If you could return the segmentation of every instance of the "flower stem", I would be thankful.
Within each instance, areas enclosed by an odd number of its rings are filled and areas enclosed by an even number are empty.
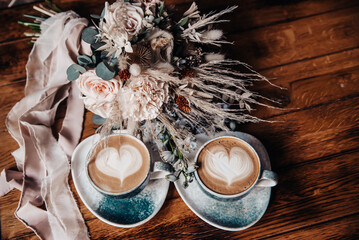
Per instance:
[[[56,4],[51,1],[53,0],[45,0],[46,3],[50,5],[52,9],[58,12],[62,12],[63,10],[56,5]]]

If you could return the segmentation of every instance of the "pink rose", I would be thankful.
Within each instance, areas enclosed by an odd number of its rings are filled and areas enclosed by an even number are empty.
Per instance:
[[[144,13],[141,7],[133,5],[129,3],[126,3],[127,13],[127,17],[126,30],[129,35],[133,35],[139,34],[142,28],[142,22],[144,15]]]
[[[83,96],[84,103],[86,108],[90,111],[105,118],[109,117],[111,111],[112,103],[116,98],[118,92],[122,85],[117,75],[117,78],[106,81],[97,76],[95,70],[90,70],[80,75],[76,82]]]

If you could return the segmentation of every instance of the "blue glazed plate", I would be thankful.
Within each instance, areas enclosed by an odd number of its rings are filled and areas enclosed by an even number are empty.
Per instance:
[[[99,219],[108,224],[118,227],[128,228],[138,226],[147,222],[157,214],[165,201],[169,186],[169,182],[165,179],[157,180],[151,180],[145,188],[140,193],[133,197],[125,199],[115,199],[104,195],[96,191],[89,181],[86,175],[86,167],[85,167],[87,155],[94,143],[98,141],[100,135],[92,135],[81,142],[76,148],[72,156],[71,163],[71,171],[75,187],[81,199],[88,209]],[[159,157],[157,153],[151,151],[151,158],[156,161]]]
[[[189,208],[201,219],[211,225],[220,229],[231,231],[239,231],[248,228],[258,222],[265,212],[269,203],[271,191],[272,188],[254,187],[250,193],[241,199],[233,202],[224,202],[212,198],[203,192],[196,180],[189,184],[189,186],[185,190],[182,185],[183,177],[175,182],[175,186],[180,195]],[[233,135],[244,140],[254,147],[260,157],[262,169],[271,170],[270,160],[267,151],[261,142],[251,135],[240,132],[234,132]],[[211,137],[203,135],[197,135],[197,148],[200,148],[204,142],[219,136],[227,135],[229,134],[223,132]],[[187,156],[192,162],[197,151],[193,151],[193,154]]]

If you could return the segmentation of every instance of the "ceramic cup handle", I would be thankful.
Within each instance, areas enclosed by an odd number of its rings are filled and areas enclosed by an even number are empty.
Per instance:
[[[278,183],[278,176],[275,172],[268,170],[263,170],[261,178],[258,181],[256,185],[256,186],[261,187],[272,187],[277,185]]]
[[[153,170],[150,174],[150,178],[151,180],[158,179],[162,179],[166,177],[166,175],[170,174],[172,171],[172,166],[166,163],[159,161],[155,162],[154,165]]]

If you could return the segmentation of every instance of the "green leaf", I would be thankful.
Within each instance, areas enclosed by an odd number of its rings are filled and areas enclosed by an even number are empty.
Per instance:
[[[96,72],[97,76],[101,77],[104,80],[110,80],[115,76],[116,72],[114,70],[107,62],[103,61],[102,62],[98,64],[96,68]]]
[[[162,2],[160,8],[159,12],[159,16],[162,16],[164,8],[164,2]]]
[[[96,37],[95,37],[98,33],[99,32],[95,29],[89,27],[84,29],[81,36],[84,41],[90,44],[92,44],[96,42]]]
[[[105,13],[105,9],[104,7],[101,13],[100,18],[104,18]]]
[[[92,55],[91,60],[92,58],[92,63],[95,64],[96,64],[97,60],[96,55]]]
[[[157,18],[152,21],[157,25],[160,23],[161,19],[162,18]]]
[[[93,123],[97,125],[102,125],[106,120],[106,118],[104,118],[98,115],[94,115],[92,118]]]
[[[82,73],[86,72],[86,69],[76,64],[72,64],[72,65],[68,67],[67,72],[66,70],[68,80],[71,81],[76,80],[80,75],[80,73]]]
[[[72,66],[74,69],[81,73],[85,73],[86,71],[87,70],[83,67],[77,64],[72,64],[70,67]]]
[[[91,47],[93,51],[95,51],[100,47],[106,44],[103,42],[95,42],[91,44]]]
[[[82,66],[86,66],[91,64],[93,63],[92,59],[88,56],[84,55],[79,55],[77,58],[78,63]]]
[[[90,14],[91,17],[95,19],[99,19],[102,17],[100,15],[94,14]]]
[[[188,22],[189,18],[187,17],[186,17],[177,25],[179,26],[183,26]]]

